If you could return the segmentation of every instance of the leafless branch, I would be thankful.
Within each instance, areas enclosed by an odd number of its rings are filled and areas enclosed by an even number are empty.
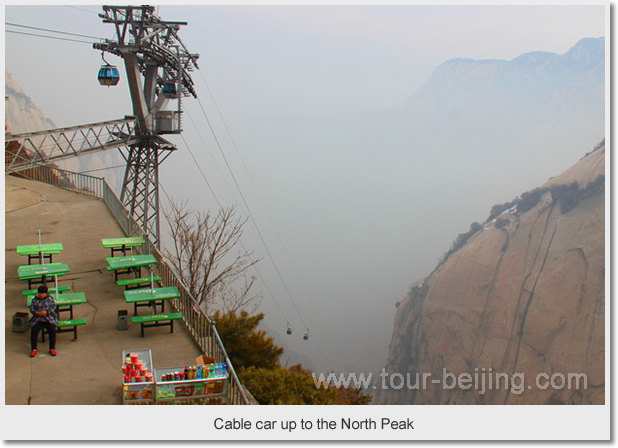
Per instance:
[[[165,250],[167,256],[173,269],[187,286],[199,306],[208,314],[216,308],[224,311],[257,308],[256,301],[259,296],[250,292],[255,284],[255,277],[247,278],[247,271],[260,260],[253,258],[253,253],[245,250],[239,251],[243,227],[247,220],[236,216],[235,206],[219,210],[216,214],[197,212],[188,209],[186,201],[176,203],[172,201],[169,210],[165,210],[164,214],[169,225],[172,239],[172,250]]]

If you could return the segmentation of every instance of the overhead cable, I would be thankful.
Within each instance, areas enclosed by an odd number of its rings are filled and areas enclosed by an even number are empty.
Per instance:
[[[197,97],[197,101],[206,120],[218,148],[243,202],[246,208],[250,218],[260,239],[275,270],[301,322],[305,328],[309,329],[302,316],[297,306],[289,288],[281,273],[256,222],[249,206],[242,192],[231,167],[215,132],[210,120],[207,115],[199,97]],[[312,339],[313,343],[328,365],[332,367],[332,365],[313,338]]]
[[[99,40],[102,38],[96,36],[92,36],[75,33],[68,32],[55,30],[44,28],[31,26],[27,25],[11,23],[9,22],[5,22],[5,26],[6,25],[42,31],[49,32],[68,35],[72,36],[89,38]]]
[[[90,46],[93,42],[82,41],[74,39],[63,38],[59,37],[43,35],[39,34],[29,33],[11,30],[5,30],[5,32],[24,35],[47,38],[51,39],[67,41],[82,43],[89,44]]]
[[[257,233],[278,276],[299,318],[304,326],[307,327],[307,326],[299,311],[287,284],[282,275],[277,264],[274,259],[258,226],[257,223],[240,187],[229,162],[226,157],[218,138],[201,102],[198,96],[197,100],[202,111],[220,152],[242,200],[247,210],[250,219],[254,226]]]
[[[288,250],[286,245],[283,241],[271,215],[253,179],[241,154],[224,117],[223,116],[214,96],[202,71],[200,71],[201,78],[203,80],[210,97],[217,111],[229,138],[236,153],[252,186],[254,191],[262,206],[278,240],[284,251],[290,264],[295,272],[298,278],[302,280],[302,278]],[[310,300],[315,307],[315,304],[312,298],[312,295],[309,295]]]
[[[69,8],[70,8],[97,15],[97,17],[99,13],[98,12],[89,10],[75,6],[71,5],[63,5],[65,6]]]
[[[252,222],[272,263],[295,310],[303,325],[309,329],[298,309],[290,291],[267,245],[248,205],[225,155],[223,151],[209,119],[198,96],[197,99],[205,119],[212,133],[218,148],[237,188],[242,200],[246,207]],[[300,276],[275,226],[263,200],[239,151],[235,141],[227,125],[202,72],[200,71],[204,83],[221,119],[236,152],[241,161],[249,179],[268,216],[280,242],[294,270],[300,279]],[[329,366],[332,368],[332,365],[314,338],[310,338],[313,344]]]
[[[214,198],[220,208],[224,208],[214,192],[203,171],[201,168],[199,163],[195,157],[193,152],[182,134],[181,135],[183,141],[189,152],[203,179],[206,183]],[[256,272],[258,276],[267,290],[276,306],[284,318],[284,319],[289,320],[285,313],[275,298],[270,289],[259,271],[254,264],[253,268]],[[171,199],[161,184],[159,184],[167,199],[169,203],[173,203]],[[241,241],[238,241],[245,252],[249,252]]]

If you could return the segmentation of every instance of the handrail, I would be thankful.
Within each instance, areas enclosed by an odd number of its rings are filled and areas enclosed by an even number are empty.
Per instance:
[[[182,313],[184,326],[202,352],[218,360],[223,360],[227,363],[230,380],[230,386],[228,390],[228,403],[246,405],[251,404],[229,358],[218,332],[215,324],[203,311],[196,306],[196,302],[186,286],[174,273],[159,250],[150,242],[148,238],[129,214],[125,210],[121,202],[103,178],[76,173],[50,166],[38,166],[14,173],[17,175],[59,187],[68,190],[84,194],[102,199],[123,230],[126,235],[138,235],[143,236],[146,242],[141,250],[153,254],[157,260],[158,273],[164,285],[177,287],[180,293],[180,298],[171,300],[171,304],[177,311]]]

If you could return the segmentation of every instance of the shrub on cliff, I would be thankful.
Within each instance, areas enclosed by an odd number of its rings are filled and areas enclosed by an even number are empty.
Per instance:
[[[497,204],[492,207],[490,211],[490,214],[486,221],[487,222],[489,222],[504,212],[512,207],[516,204],[517,200],[515,198],[515,200],[501,204]]]
[[[225,313],[216,311],[213,317],[222,341],[235,368],[251,367],[272,369],[279,366],[279,358],[283,352],[283,348],[275,344],[273,338],[267,335],[264,330],[257,330],[257,326],[264,317],[263,313],[252,315],[245,311],[241,311],[239,315],[232,311]]]
[[[548,191],[545,189],[537,188],[527,192],[522,193],[520,198],[517,202],[517,209],[519,213],[524,213],[530,210],[539,204],[541,197]]]
[[[328,388],[317,388],[311,375],[303,370],[300,366],[287,369],[282,367],[272,369],[249,367],[238,372],[243,383],[261,405],[326,405],[335,404],[337,396],[336,390]]]

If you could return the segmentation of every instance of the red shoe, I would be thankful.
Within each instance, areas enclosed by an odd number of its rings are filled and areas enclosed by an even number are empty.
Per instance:
[[[52,356],[56,356],[57,354],[57,353],[55,349],[51,349],[49,352]]]
[[[30,357],[35,357],[37,353],[37,350],[35,349],[30,352]]]

